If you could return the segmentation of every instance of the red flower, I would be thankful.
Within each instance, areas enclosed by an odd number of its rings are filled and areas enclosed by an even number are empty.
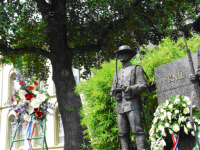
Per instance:
[[[30,101],[29,97],[27,98],[25,99]]]
[[[42,115],[42,112],[41,111],[37,111],[36,114],[38,115]]]
[[[36,81],[34,81],[34,85],[36,85],[37,87],[38,83],[37,81]]]
[[[34,88],[33,86],[29,86],[29,90],[31,91],[35,89]]]
[[[37,111],[36,113],[37,117],[41,118],[42,112],[41,111]]]
[[[25,94],[26,100],[31,100],[33,97],[33,95],[29,94]]]
[[[33,97],[33,95],[29,95],[28,99],[29,98],[30,101]]]
[[[28,98],[29,96],[29,94],[25,94],[25,97]]]
[[[23,85],[24,85],[24,82],[22,81],[18,84]]]
[[[19,112],[17,110],[13,110],[17,113]]]
[[[34,112],[37,112],[38,110],[38,108],[34,108]]]
[[[26,101],[27,100],[31,100],[29,98],[29,94],[25,94]]]
[[[19,102],[17,99],[17,106]]]
[[[12,96],[11,99],[12,104],[14,101]]]

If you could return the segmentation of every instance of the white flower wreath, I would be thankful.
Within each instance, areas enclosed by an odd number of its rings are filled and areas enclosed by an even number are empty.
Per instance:
[[[192,126],[190,122],[190,97],[178,95],[171,98],[164,103],[159,104],[154,114],[155,117],[154,117],[152,126],[150,130],[151,149],[154,150],[160,150],[165,146],[166,146],[165,138],[168,132],[171,134],[177,134],[181,127],[183,127],[186,134],[189,132],[194,136],[194,132],[192,128]],[[200,112],[194,104],[193,109],[193,113],[194,125],[195,129],[197,125],[200,125],[200,119],[199,121],[200,116]]]

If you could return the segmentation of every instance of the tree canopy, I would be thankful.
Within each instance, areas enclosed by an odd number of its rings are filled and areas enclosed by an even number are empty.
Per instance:
[[[65,38],[66,48],[65,52],[69,54],[70,59],[73,58],[73,66],[76,68],[85,67],[87,74],[90,67],[97,66],[102,60],[109,60],[109,58],[113,56],[112,52],[121,44],[128,44],[132,47],[150,43],[157,44],[164,37],[172,32],[172,28],[173,26],[180,30],[184,25],[184,20],[190,18],[195,18],[199,11],[199,0],[194,1],[186,0],[181,1],[149,0],[103,0],[99,1],[95,0],[84,1],[64,0],[57,1],[53,0],[28,0],[24,1],[16,0],[9,0],[5,1],[1,0],[0,5],[0,16],[1,50],[3,55],[8,54],[7,57],[2,60],[4,62],[10,60],[19,68],[29,65],[35,70],[46,67],[44,59],[51,57],[55,53],[59,53],[57,49],[54,53],[51,49],[54,43],[51,42],[53,34],[53,32],[59,32]],[[17,59],[13,59],[13,54],[24,54],[26,53],[36,53],[37,55],[23,55],[28,59],[24,59],[27,63],[23,64]],[[56,24],[60,24],[58,29]],[[60,42],[59,37],[56,42]],[[37,56],[39,54],[44,57]],[[47,74],[47,68],[45,74]]]

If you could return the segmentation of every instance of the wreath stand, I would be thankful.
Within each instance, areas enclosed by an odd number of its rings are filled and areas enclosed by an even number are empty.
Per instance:
[[[43,122],[43,128],[42,126],[43,131],[43,135],[39,137],[27,138],[26,140],[41,139],[42,139],[42,150],[44,150],[44,144],[45,142],[46,150],[48,150],[48,149],[45,136],[46,126],[46,116]],[[17,128],[19,124],[18,122],[15,130],[14,136],[9,149],[10,150],[12,149],[12,146],[14,142],[25,141],[25,139],[19,139],[15,140],[16,135],[17,131]]]

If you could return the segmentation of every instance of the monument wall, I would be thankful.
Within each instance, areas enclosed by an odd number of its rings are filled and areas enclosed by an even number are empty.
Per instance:
[[[194,92],[194,85],[190,82],[189,77],[189,76],[191,73],[191,68],[189,63],[188,56],[187,56],[185,57],[184,57],[174,61],[158,67],[154,69],[155,75],[156,85],[158,96],[158,103],[164,102],[165,100],[169,99],[169,95],[171,97],[175,95],[180,95],[189,96],[191,99],[191,94],[193,90]],[[195,54],[192,54],[192,58],[194,66],[195,72],[197,71],[197,64],[198,66],[197,59],[197,53],[193,53]],[[195,93],[193,96],[194,100],[194,104],[198,106],[199,107],[195,98]]]

